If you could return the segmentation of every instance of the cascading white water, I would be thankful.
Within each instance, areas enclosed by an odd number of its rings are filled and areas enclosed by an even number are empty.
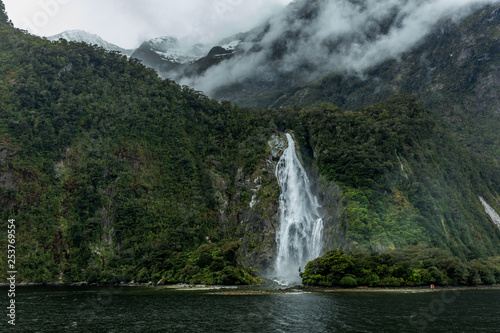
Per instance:
[[[479,198],[480,198],[481,203],[482,203],[486,213],[488,214],[492,221],[496,224],[499,229],[500,227],[500,215],[495,211],[493,207],[492,208],[484,198],[480,196]]]
[[[319,213],[320,206],[317,199],[311,192],[311,187],[307,175],[296,154],[295,144],[291,135],[286,133],[288,145],[280,159],[276,168],[276,175],[280,189],[279,203],[280,213],[280,225],[276,235],[277,245],[277,256],[275,266],[277,278],[291,283],[299,280],[299,267],[304,268],[308,261],[320,256],[322,245],[323,221]]]

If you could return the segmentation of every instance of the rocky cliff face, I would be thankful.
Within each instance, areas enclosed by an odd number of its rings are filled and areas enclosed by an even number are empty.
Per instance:
[[[8,191],[17,189],[19,184],[19,176],[12,168],[12,163],[15,156],[21,149],[14,143],[8,140],[2,139],[4,140],[0,140],[0,188]],[[0,196],[0,203],[4,209],[11,208],[15,202],[14,198],[10,198],[7,196]]]
[[[279,209],[278,203],[279,189],[275,174],[276,164],[282,151],[286,146],[286,140],[283,136],[275,135],[270,141],[265,157],[259,160],[252,172],[245,172],[242,167],[237,170],[234,180],[228,182],[215,172],[211,172],[211,177],[216,190],[216,196],[218,203],[218,219],[225,232],[231,231],[235,232],[234,237],[241,241],[242,245],[240,252],[241,258],[246,261],[245,265],[257,270],[262,277],[272,273],[276,249],[276,231],[279,219],[278,213]],[[221,166],[211,158],[207,164],[216,170]],[[230,182],[234,182],[234,193],[228,192]]]
[[[210,174],[216,190],[216,196],[218,200],[218,217],[225,230],[237,230],[236,235],[242,243],[240,254],[246,261],[245,265],[257,270],[260,276],[269,276],[273,273],[276,254],[276,233],[279,227],[279,203],[278,199],[280,191],[276,177],[276,166],[283,152],[287,147],[287,141],[284,133],[279,133],[272,136],[268,142],[266,155],[257,164],[253,172],[247,173],[241,168],[237,171],[234,181],[235,192],[232,196],[228,191],[228,183],[214,171]],[[318,198],[324,223],[324,237],[323,252],[333,248],[340,248],[345,249],[350,247],[345,235],[347,225],[344,213],[344,201],[340,188],[320,175],[310,167],[309,178],[314,187],[314,191]],[[217,162],[210,160],[207,164],[217,168]]]

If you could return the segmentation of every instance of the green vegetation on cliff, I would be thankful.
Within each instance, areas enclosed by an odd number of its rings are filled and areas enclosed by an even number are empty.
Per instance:
[[[496,203],[500,187],[500,174],[498,166],[459,146],[432,113],[423,108],[413,97],[400,96],[373,106],[352,111],[346,111],[327,105],[300,111],[296,133],[303,147],[313,148],[314,163],[320,174],[339,185],[345,198],[345,213],[348,223],[346,234],[360,246],[380,251],[424,243],[446,249],[451,249],[455,255],[477,257],[484,254],[499,255],[498,242],[500,230],[484,216],[480,216],[483,209],[479,197],[489,196],[491,203]]]
[[[304,285],[332,287],[332,286],[353,287],[361,286],[378,287],[427,286],[431,284],[440,285],[470,285],[495,284],[500,281],[500,257],[483,260],[464,261],[455,257],[450,257],[446,251],[437,248],[409,247],[382,254],[376,253],[356,252],[350,255],[338,250],[331,250],[321,257],[313,260],[306,266],[305,271],[301,274]]]
[[[0,1],[0,23],[10,24],[10,22],[8,17],[5,11],[5,7],[3,3],[3,2]]]

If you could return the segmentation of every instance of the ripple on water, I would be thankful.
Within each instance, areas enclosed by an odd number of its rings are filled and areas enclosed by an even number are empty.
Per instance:
[[[50,287],[19,288],[16,297],[17,310],[16,327],[21,332],[96,332],[96,327],[103,332],[284,332],[417,332],[421,331],[444,332],[497,332],[500,325],[500,309],[498,305],[500,290],[461,290],[457,297],[443,306],[439,306],[439,299],[451,299],[451,293],[444,298],[440,292],[426,293],[342,292],[337,293],[305,292],[268,292],[263,294],[227,295],[202,291],[186,292],[164,289],[121,288],[109,297],[102,296],[110,291],[106,288],[94,288],[90,292],[78,288],[54,289]],[[426,321],[418,316],[421,309],[428,311],[427,316],[433,320]]]

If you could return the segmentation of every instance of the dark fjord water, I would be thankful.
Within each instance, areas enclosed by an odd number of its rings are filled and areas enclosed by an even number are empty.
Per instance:
[[[500,290],[474,290],[419,292],[360,292],[344,291],[328,293],[295,293],[248,295],[229,295],[218,292],[196,291],[176,291],[164,288],[118,288],[22,287],[18,287],[16,294],[17,315],[15,329],[7,324],[6,306],[0,327],[2,332],[304,332],[500,332]],[[6,305],[7,289],[0,288],[4,301]]]

